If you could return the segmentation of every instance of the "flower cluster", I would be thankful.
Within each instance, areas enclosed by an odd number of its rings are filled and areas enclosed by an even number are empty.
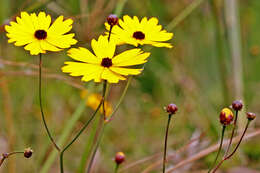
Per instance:
[[[60,157],[60,163],[61,173],[63,173],[63,154],[78,138],[94,118],[98,111],[103,112],[105,121],[111,114],[111,120],[114,112],[110,103],[105,100],[107,88],[107,83],[117,83],[121,80],[126,80],[128,76],[139,75],[143,70],[143,66],[148,60],[151,52],[144,52],[138,45],[151,45],[157,47],[173,48],[171,44],[166,42],[172,38],[173,34],[166,31],[158,23],[158,19],[154,17],[149,19],[145,17],[140,20],[136,16],[132,17],[125,15],[121,20],[115,15],[109,15],[105,24],[105,28],[109,31],[100,36],[96,39],[92,39],[91,44],[92,51],[82,47],[72,48],[67,51],[67,55],[74,61],[66,61],[62,68],[62,72],[67,73],[71,76],[80,77],[82,81],[87,82],[92,80],[95,82],[104,82],[103,89],[103,95],[95,93],[88,93],[86,105],[95,110],[89,121],[85,124],[75,137],[62,149],[56,144],[48,128],[45,118],[42,104],[41,93],[42,55],[48,51],[57,52],[75,45],[77,41],[74,37],[75,33],[68,33],[72,30],[73,19],[65,19],[62,15],[52,22],[51,16],[44,12],[34,13],[21,12],[21,14],[16,20],[5,26],[9,43],[14,43],[15,46],[24,46],[24,49],[29,51],[31,55],[39,55],[39,101],[43,123],[49,138],[55,147],[59,151]],[[139,48],[132,48],[119,53],[116,50],[118,46],[124,44],[128,44]],[[119,152],[116,157],[117,168],[124,161],[125,157],[123,153]],[[31,157],[33,151],[27,148],[24,155],[27,158]],[[168,109],[173,114],[177,111],[177,107]],[[86,94],[83,94],[82,98],[86,98]],[[88,170],[91,169],[92,162],[90,164]],[[94,158],[89,160],[94,160],[95,151],[92,157]],[[121,98],[115,110],[118,108]],[[124,96],[125,92],[121,95]]]

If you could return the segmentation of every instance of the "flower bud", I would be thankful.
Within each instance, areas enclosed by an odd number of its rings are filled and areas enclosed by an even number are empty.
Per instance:
[[[172,104],[169,104],[166,108],[166,112],[172,115],[173,114],[175,114],[177,112],[178,108],[176,105],[171,103]]]
[[[247,112],[246,115],[247,115],[247,119],[250,120],[254,120],[256,116],[256,114],[251,112]]]
[[[124,162],[125,160],[125,156],[123,152],[117,152],[115,158],[115,162],[118,164],[120,164]]]
[[[118,19],[117,15],[113,14],[111,14],[107,17],[107,21],[109,25],[113,26],[118,24]]]
[[[33,152],[34,151],[30,148],[28,148],[24,150],[24,157],[29,158],[32,156]]]
[[[229,125],[233,120],[234,116],[233,112],[228,108],[224,108],[224,110],[223,108],[220,114],[220,120],[221,124],[225,125]]]
[[[243,104],[241,100],[235,100],[234,102],[233,100],[232,107],[235,111],[239,111],[243,108]]]

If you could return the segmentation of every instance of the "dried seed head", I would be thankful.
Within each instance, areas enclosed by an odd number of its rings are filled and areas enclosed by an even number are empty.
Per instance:
[[[221,124],[225,125],[229,125],[233,120],[234,116],[233,112],[228,108],[224,108],[224,110],[223,108],[220,114],[220,120]]]
[[[124,162],[125,160],[125,156],[123,152],[117,152],[115,158],[115,162],[118,164],[120,164]]]
[[[34,151],[30,148],[26,148],[24,151],[24,157],[29,158],[32,156],[33,152]]]
[[[113,26],[118,24],[118,19],[117,15],[113,14],[111,14],[107,17],[107,21],[109,25]]]
[[[256,114],[251,112],[247,112],[246,115],[247,115],[247,119],[250,120],[254,120],[256,116]]]
[[[235,111],[238,111],[242,110],[243,106],[243,104],[241,100],[235,100],[234,102],[233,100],[232,107]]]
[[[173,114],[175,114],[177,112],[178,108],[175,104],[172,103],[170,104],[166,107],[166,112],[172,115]]]

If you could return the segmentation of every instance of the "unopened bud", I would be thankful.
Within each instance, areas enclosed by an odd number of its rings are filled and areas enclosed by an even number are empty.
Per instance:
[[[115,162],[118,164],[120,164],[124,162],[125,160],[125,156],[123,152],[117,152],[115,158]]]
[[[225,125],[229,125],[233,120],[234,116],[233,112],[228,108],[224,108],[224,110],[223,108],[220,114],[220,120],[221,124]]]
[[[247,112],[246,115],[247,115],[247,119],[250,120],[254,120],[256,116],[256,114],[251,112]]]
[[[34,151],[30,148],[28,148],[24,150],[24,157],[29,158],[32,156],[33,152]]]
[[[171,103],[172,104],[169,104],[166,108],[166,112],[172,115],[173,114],[175,114],[177,112],[178,108],[176,105]]]
[[[113,14],[111,14],[107,17],[107,21],[109,25],[113,26],[118,24],[118,19],[117,15]]]
[[[239,111],[243,108],[243,104],[241,100],[235,100],[234,102],[233,100],[232,107],[235,111]]]

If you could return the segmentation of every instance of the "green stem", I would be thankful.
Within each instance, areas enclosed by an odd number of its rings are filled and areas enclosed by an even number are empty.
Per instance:
[[[228,153],[231,146],[235,131],[237,124],[238,115],[238,111],[236,111],[235,116],[234,124],[233,127],[232,132],[228,146],[226,152],[225,151],[224,157],[226,157]]]
[[[98,111],[102,105],[104,101],[104,97],[106,92],[107,84],[106,80],[105,82],[104,80],[103,89],[103,95],[101,100],[97,108],[94,113],[93,113],[91,117],[81,129],[68,145],[67,144],[61,152],[60,155],[60,168],[61,173],[64,173],[63,162],[63,156],[65,151],[76,141],[83,132],[88,126],[90,123],[94,118]]]
[[[40,54],[39,57],[39,101],[41,113],[42,118],[43,122],[45,128],[49,138],[54,146],[59,152],[60,150],[60,149],[53,139],[48,127],[46,122],[44,113],[42,103],[42,54]]]
[[[24,154],[24,152],[22,151],[16,151],[14,152],[2,154],[2,158],[0,160],[0,168],[2,164],[3,164],[4,160],[8,158],[9,156],[17,154]]]
[[[115,168],[114,173],[117,173],[118,172],[119,164],[116,164]]]
[[[240,145],[247,130],[251,121],[252,120],[248,120],[248,121],[241,137],[238,143],[235,148],[231,154],[227,156],[223,159],[221,161],[216,167],[213,171],[212,173],[215,173],[218,169],[223,163],[226,159],[227,160],[233,156],[237,150]]]
[[[115,114],[119,108],[119,107],[121,104],[126,95],[128,89],[133,78],[133,76],[130,76],[128,79],[127,83],[121,96],[113,112],[112,112],[110,117],[107,121],[107,122],[111,121],[114,117]]]
[[[213,163],[208,171],[208,173],[210,173],[213,168],[214,167],[216,163],[222,148],[224,136],[225,131],[226,127],[227,126],[223,125],[221,137],[220,145],[215,159]]]
[[[86,143],[84,151],[81,159],[79,168],[77,172],[80,173],[84,173],[86,168],[87,162],[87,160],[90,154],[92,146],[93,144],[91,143],[95,140],[96,132],[98,129],[98,125],[100,120],[96,120],[92,129],[91,128],[91,133],[89,139],[88,137],[88,142]]]
[[[168,119],[166,130],[165,137],[164,149],[163,164],[163,173],[165,173],[165,167],[166,161],[167,149],[168,135],[169,128],[172,115],[173,114],[169,114]]]
[[[72,132],[73,128],[78,120],[79,120],[86,107],[86,99],[82,100],[71,117],[67,122],[63,131],[58,141],[58,144],[61,146],[63,146],[68,139],[71,132]],[[42,167],[40,171],[40,173],[48,173],[51,166],[55,160],[55,159],[58,155],[58,152],[54,151],[52,151],[50,155],[48,157],[46,161]]]

